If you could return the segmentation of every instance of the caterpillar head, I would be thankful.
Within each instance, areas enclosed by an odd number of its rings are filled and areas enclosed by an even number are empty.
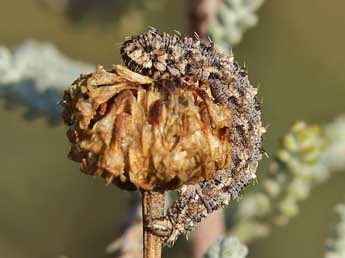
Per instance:
[[[181,52],[182,52],[180,44],[181,40],[178,35],[170,35],[166,33],[161,34],[154,30],[150,30],[147,32],[140,35],[127,38],[121,48],[121,56],[125,64],[130,70],[151,76],[156,71],[162,73],[169,69],[172,63],[176,63],[176,59],[182,55]]]

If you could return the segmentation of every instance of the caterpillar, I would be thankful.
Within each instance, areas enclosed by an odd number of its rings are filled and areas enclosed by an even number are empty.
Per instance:
[[[165,33],[161,34],[156,30],[151,30],[144,34],[128,38],[122,45],[121,50],[121,56],[125,64],[133,71],[138,72],[156,79],[178,78],[191,75],[202,82],[212,82],[214,94],[220,102],[226,102],[225,98],[217,88],[216,84],[220,82],[229,84],[233,77],[229,73],[234,59],[226,56],[217,50],[211,42],[207,45],[196,38],[195,39],[186,37],[182,39],[177,33],[172,35]],[[240,72],[245,74],[243,68]]]
[[[154,29],[152,29],[143,34],[126,38],[121,47],[121,56],[126,66],[131,70],[150,77],[157,81],[166,79],[177,80],[190,76],[203,83],[208,83],[215,101],[220,104],[225,105],[233,112],[232,127],[229,140],[232,147],[232,168],[219,170],[215,178],[211,180],[206,180],[195,185],[187,185],[180,190],[179,197],[169,209],[163,218],[159,218],[149,226],[156,234],[162,237],[166,244],[171,245],[175,242],[178,236],[191,230],[204,217],[227,204],[231,200],[237,198],[239,193],[255,176],[255,172],[262,155],[261,147],[262,137],[265,131],[260,119],[261,111],[260,104],[257,97],[257,89],[250,84],[246,70],[238,65],[234,60],[233,56],[228,56],[217,49],[212,42],[204,43],[197,37],[181,37],[178,33],[171,35],[167,33],[161,33]]]

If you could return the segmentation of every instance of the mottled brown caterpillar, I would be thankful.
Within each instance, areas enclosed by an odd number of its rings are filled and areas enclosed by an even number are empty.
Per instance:
[[[131,70],[151,77],[156,80],[165,79],[180,78],[184,76],[192,76],[202,82],[211,82],[213,93],[219,102],[227,102],[226,98],[221,91],[216,88],[220,87],[219,83],[229,84],[233,78],[230,73],[233,62],[233,57],[228,57],[217,50],[211,42],[207,45],[199,40],[187,37],[183,38],[176,34],[172,35],[165,33],[161,34],[155,30],[151,30],[144,34],[128,38],[122,45],[121,50],[121,55],[124,62]],[[245,70],[241,69],[239,70],[245,77],[246,73]]]
[[[240,191],[254,178],[258,163],[262,156],[261,146],[263,134],[266,130],[262,127],[260,105],[257,98],[257,90],[250,84],[246,71],[236,63],[234,59],[217,50],[212,42],[205,44],[197,38],[181,37],[177,34],[171,35],[152,29],[144,34],[127,38],[121,48],[121,55],[126,66],[133,71],[149,76],[155,80],[178,80],[190,77],[203,83],[209,83],[215,102],[228,106],[233,113],[232,122],[232,128],[229,140],[231,144],[232,168],[219,170],[215,178],[211,180],[206,180],[195,185],[188,185],[180,189],[178,198],[164,217],[152,222],[149,226],[154,232],[162,237],[166,244],[171,245],[175,242],[178,236],[193,229],[194,225],[209,214],[225,205],[230,201],[238,197]]]

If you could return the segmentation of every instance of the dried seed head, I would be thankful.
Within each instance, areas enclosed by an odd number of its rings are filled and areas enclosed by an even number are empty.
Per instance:
[[[108,183],[115,183],[124,189],[143,189],[147,190],[158,189],[163,190],[174,189],[184,184],[191,184],[213,178],[217,170],[232,167],[231,148],[229,140],[231,128],[232,114],[229,108],[224,105],[215,104],[212,99],[211,91],[208,83],[201,83],[191,76],[182,77],[178,80],[163,80],[154,81],[150,78],[131,71],[120,65],[111,71],[106,71],[100,66],[95,73],[83,75],[73,83],[73,87],[65,92],[63,100],[61,104],[64,108],[63,117],[66,124],[70,125],[68,132],[68,137],[72,145],[69,157],[81,164],[81,170],[86,174],[103,176]]]

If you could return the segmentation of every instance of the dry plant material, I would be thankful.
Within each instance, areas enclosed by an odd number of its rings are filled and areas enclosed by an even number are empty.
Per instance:
[[[64,110],[64,121],[72,126],[68,132],[68,137],[72,144],[70,158],[81,163],[81,171],[87,174],[103,176],[109,184],[113,182],[127,189],[142,189],[146,190],[159,189],[175,189],[183,184],[191,184],[213,178],[217,170],[231,166],[231,151],[228,139],[231,126],[231,111],[224,106],[216,105],[212,100],[209,89],[208,84],[201,85],[196,81],[191,81],[187,78],[177,82],[166,80],[156,82],[149,78],[133,72],[122,66],[118,66],[113,70],[108,72],[100,66],[94,74],[84,75],[74,82],[74,86],[66,92],[63,100]]]
[[[136,189],[153,191],[178,190],[179,196],[164,216],[152,218],[145,225],[145,229],[160,237],[165,244],[172,245],[180,234],[185,234],[209,214],[221,208],[237,197],[242,189],[256,178],[255,172],[262,155],[261,146],[262,136],[266,129],[262,128],[260,107],[257,97],[257,91],[249,82],[246,71],[237,64],[232,57],[227,56],[217,50],[212,43],[203,43],[197,38],[182,38],[178,35],[161,34],[153,29],[142,35],[127,38],[121,48],[121,55],[126,67],[117,66],[109,72],[99,66],[95,73],[80,76],[71,89],[67,90],[61,103],[64,108],[64,122],[70,126],[68,137],[72,144],[70,158],[80,163],[83,172],[104,177],[108,183],[114,183],[125,189],[132,190]]]

